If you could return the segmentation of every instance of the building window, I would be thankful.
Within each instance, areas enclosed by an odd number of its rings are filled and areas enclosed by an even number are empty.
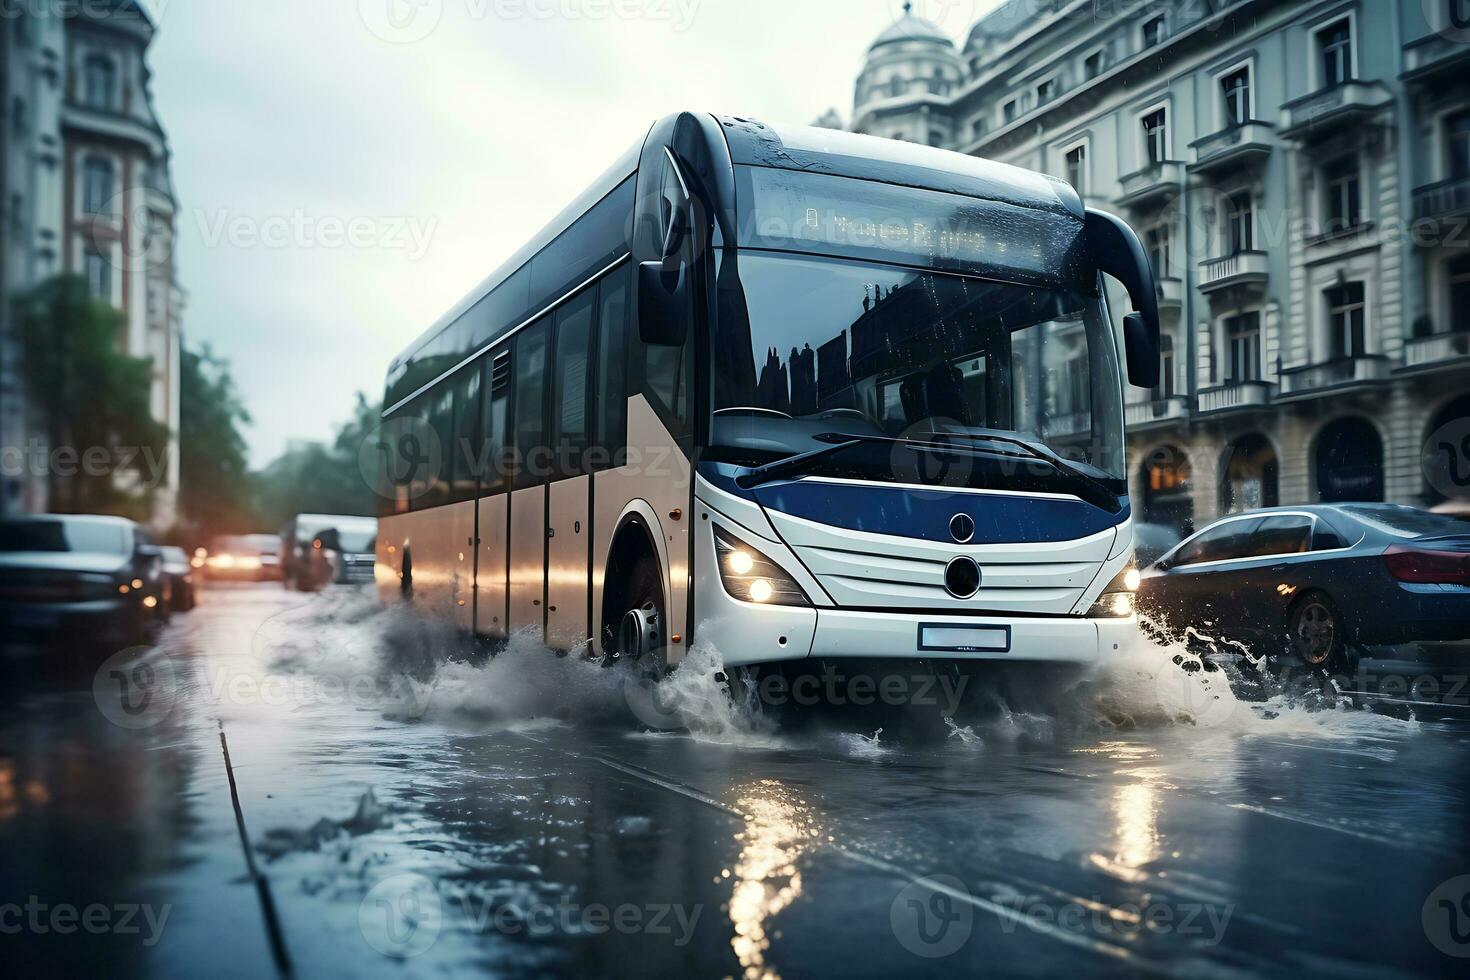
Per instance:
[[[1226,384],[1231,385],[1260,380],[1260,338],[1259,313],[1254,312],[1226,318],[1225,329],[1229,351],[1227,367]]]
[[[1447,153],[1447,170],[1449,179],[1461,179],[1470,178],[1470,110],[1462,110],[1447,117],[1445,124],[1445,134]]]
[[[907,88],[907,80],[896,77],[889,81],[889,94],[896,97],[904,94]]]
[[[1145,241],[1149,259],[1156,279],[1169,278],[1171,242],[1170,227],[1166,223],[1149,229],[1145,232]]]
[[[114,63],[111,59],[101,55],[91,55],[85,61],[83,67],[83,101],[86,106],[101,109],[114,109],[117,104],[117,71]]]
[[[1243,67],[1224,76],[1220,81],[1224,99],[1225,122],[1228,129],[1243,125],[1250,119],[1250,72],[1248,67]]]
[[[1316,34],[1319,51],[1322,74],[1322,88],[1330,88],[1343,84],[1352,78],[1352,42],[1350,24],[1348,20],[1344,19],[1321,30]]]
[[[1325,214],[1326,220],[1325,232],[1330,234],[1352,228],[1358,225],[1361,215],[1361,192],[1359,162],[1354,155],[1335,162],[1327,166],[1324,171],[1326,198]]]
[[[1036,90],[1036,103],[1038,106],[1043,105],[1050,101],[1054,97],[1056,89],[1056,84],[1055,79],[1048,79],[1038,83]]]
[[[104,214],[114,196],[114,172],[112,164],[107,160],[93,157],[86,160],[83,166],[83,211],[88,214]]]
[[[111,266],[107,259],[98,252],[89,250],[84,255],[84,271],[90,292],[96,298],[110,302],[112,294]]]
[[[1253,218],[1253,198],[1249,192],[1243,192],[1231,196],[1228,200],[1226,231],[1227,254],[1234,255],[1254,249]]]
[[[929,133],[929,145],[935,147],[943,147],[945,143],[945,135],[940,131],[932,129]]]
[[[1157,165],[1167,160],[1168,154],[1167,111],[1162,107],[1144,116],[1141,121],[1144,137],[1146,158],[1150,166]]]
[[[1085,78],[1090,79],[1097,78],[1103,73],[1104,67],[1104,53],[1101,49],[1087,56],[1084,60],[1084,74]]]
[[[1141,30],[1142,46],[1146,49],[1161,44],[1165,36],[1165,19],[1163,15],[1159,15],[1147,20],[1142,26]]]
[[[1167,333],[1160,335],[1160,385],[1154,389],[1154,397],[1157,401],[1172,398],[1176,395],[1175,360],[1175,351],[1173,337]]]
[[[1360,357],[1365,354],[1365,293],[1363,282],[1349,282],[1325,291],[1329,324],[1329,341],[1332,358]]]
[[[1448,264],[1450,291],[1450,331],[1470,331],[1470,255],[1456,259]]]
[[[1081,193],[1085,192],[1086,188],[1087,154],[1086,144],[1078,144],[1065,152],[1065,163],[1067,179],[1074,189]]]
[[[1012,99],[1004,103],[1002,110],[1003,122],[1007,124],[1013,122],[1017,117],[1019,108],[1017,99]]]

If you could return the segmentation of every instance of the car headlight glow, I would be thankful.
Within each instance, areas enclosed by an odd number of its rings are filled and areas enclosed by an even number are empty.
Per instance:
[[[1117,574],[1104,590],[1087,614],[1089,618],[1102,618],[1125,619],[1133,616],[1136,610],[1136,593],[1141,583],[1141,574],[1135,565],[1131,563]]]
[[[721,580],[728,594],[738,600],[761,604],[810,606],[810,600],[797,582],[772,560],[721,529],[714,528],[714,536]]]

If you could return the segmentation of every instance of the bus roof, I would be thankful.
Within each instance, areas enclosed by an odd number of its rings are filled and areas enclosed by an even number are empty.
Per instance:
[[[1067,183],[1056,178],[961,153],[906,142],[816,127],[771,124],[745,117],[690,112],[713,122],[723,136],[730,163],[849,177],[956,194],[1037,210],[1076,222],[1078,233],[1086,214],[1079,196]],[[478,317],[477,304],[493,305],[501,295],[517,292],[533,260],[635,174],[650,128],[589,187],[475,288],[404,349],[390,364],[383,412],[391,410],[404,392],[420,390],[422,379],[408,380],[425,365],[434,364],[429,375],[453,366],[487,337],[458,338],[462,325]]]
[[[852,177],[957,194],[1068,215],[1081,222],[1086,217],[1082,201],[1074,189],[1058,178],[962,153],[909,142],[817,127],[768,124],[751,118],[720,116],[719,120],[729,146],[732,163]]]

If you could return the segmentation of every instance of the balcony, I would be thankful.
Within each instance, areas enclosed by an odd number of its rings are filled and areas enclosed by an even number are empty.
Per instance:
[[[1209,177],[1233,173],[1242,168],[1254,168],[1263,164],[1274,148],[1276,140],[1273,127],[1269,123],[1252,120],[1194,141],[1189,145],[1195,150],[1195,161],[1188,166],[1189,172]]]
[[[1362,355],[1336,358],[1316,364],[1283,369],[1280,373],[1280,388],[1277,401],[1290,401],[1377,387],[1388,380],[1390,364],[1387,358],[1380,355]]]
[[[1407,43],[1404,48],[1404,70],[1401,77],[1406,81],[1425,83],[1441,79],[1463,80],[1465,71],[1470,69],[1470,47],[1446,34],[1435,32]]]
[[[1470,363],[1470,331],[1458,331],[1410,339],[1405,344],[1403,372],[1421,372],[1460,366]]]
[[[1470,177],[1458,177],[1417,188],[1413,192],[1413,213],[1416,221],[1445,219],[1470,214]]]
[[[1287,124],[1281,135],[1289,139],[1301,141],[1324,138],[1354,126],[1362,125],[1391,103],[1393,97],[1380,83],[1352,80],[1285,103],[1282,109]]]
[[[1171,308],[1177,310],[1183,307],[1184,284],[1181,279],[1174,277],[1163,277],[1156,279],[1158,302],[1161,308]]]
[[[1243,381],[1201,390],[1198,397],[1197,414],[1201,415],[1268,410],[1271,400],[1271,384],[1261,381]]]
[[[1164,205],[1180,194],[1184,181],[1184,165],[1176,161],[1163,161],[1121,177],[1122,194],[1116,199],[1117,206],[1138,209]]]
[[[1200,278],[1198,286],[1201,292],[1209,293],[1241,285],[1263,285],[1269,280],[1268,254],[1261,251],[1243,251],[1236,254],[1205,261],[1200,265]]]
[[[1165,398],[1157,398],[1150,401],[1125,405],[1125,419],[1127,429],[1131,431],[1162,427],[1185,422],[1189,415],[1189,404],[1186,396],[1172,396]]]

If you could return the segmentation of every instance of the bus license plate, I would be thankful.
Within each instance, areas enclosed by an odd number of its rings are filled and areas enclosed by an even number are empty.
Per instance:
[[[919,651],[967,652],[1008,652],[1010,648],[1010,628],[1006,626],[979,626],[932,624],[921,624],[919,628]]]

